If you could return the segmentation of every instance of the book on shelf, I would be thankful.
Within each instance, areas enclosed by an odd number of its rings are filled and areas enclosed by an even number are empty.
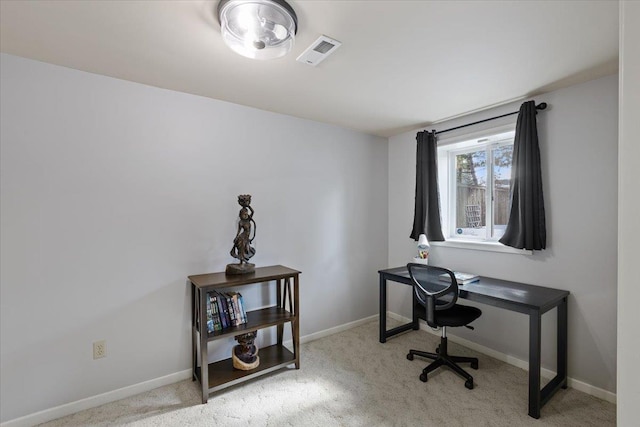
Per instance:
[[[236,326],[242,324],[242,317],[239,309],[237,295],[235,292],[230,292],[229,296],[234,308],[235,318],[234,326],[235,325]]]
[[[241,293],[235,292],[223,292],[213,291],[209,293],[209,297],[206,302],[207,304],[207,329],[209,333],[222,330],[234,326],[238,326],[247,322],[247,318]]]
[[[206,302],[207,326],[207,331],[210,333],[214,331],[213,312],[211,304],[211,298],[208,298]]]
[[[229,292],[228,294],[233,304],[236,316],[234,325],[240,325],[246,323],[246,312],[244,311],[244,307],[241,299],[242,297],[240,293],[236,292]]]
[[[218,303],[218,307],[222,326],[223,329],[230,326],[229,319],[229,315],[226,300],[223,295],[218,292],[216,292],[217,299]]]
[[[231,294],[233,303],[236,310],[236,325],[240,325],[244,323],[243,317],[241,311],[237,294],[235,292]]]
[[[222,327],[219,311],[217,301],[217,295],[211,292],[210,297],[210,302],[212,311],[213,329],[215,331],[219,331],[223,328]]]
[[[240,304],[240,297],[239,299],[240,294],[237,292],[228,292],[224,295],[226,295],[229,306],[233,307],[233,312],[234,318],[233,316],[232,326],[237,326],[247,322],[246,315],[243,311],[242,307]]]
[[[242,317],[243,322],[241,323],[247,323],[247,318],[246,311],[244,305],[243,297],[242,297],[241,293],[238,292],[237,295],[238,299],[238,303]]]
[[[236,320],[236,311],[233,302],[233,298],[227,293],[223,293],[223,296],[226,300],[227,305],[228,309],[229,319],[229,325],[231,326],[235,326],[237,325]]]
[[[474,282],[479,281],[479,276],[474,274],[454,271],[454,275],[458,284],[459,285],[463,285]],[[447,274],[443,274],[439,276],[441,280],[446,282],[450,281],[450,276]]]
[[[221,330],[222,326],[220,322],[220,318],[217,305],[216,296],[214,293],[209,293],[206,303],[207,317],[207,330],[209,333]]]

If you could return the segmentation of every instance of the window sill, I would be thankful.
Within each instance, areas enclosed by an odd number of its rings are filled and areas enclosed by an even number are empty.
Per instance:
[[[506,246],[498,242],[462,240],[457,239],[455,240],[449,240],[442,242],[430,242],[430,245],[437,247],[444,247],[457,248],[471,250],[479,250],[523,255],[532,255],[533,251],[529,250],[522,250]]]

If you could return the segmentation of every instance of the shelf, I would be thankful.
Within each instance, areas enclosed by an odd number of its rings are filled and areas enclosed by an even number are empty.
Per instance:
[[[192,369],[193,379],[200,381],[202,404],[207,403],[209,394],[271,372],[294,365],[296,369],[300,369],[299,304],[299,276],[300,272],[280,265],[256,268],[254,273],[238,275],[228,275],[223,272],[189,276],[192,293]],[[265,285],[271,282],[276,282],[276,305],[247,312],[247,322],[241,325],[229,327],[219,331],[208,332],[206,306],[209,301],[209,293],[214,290],[253,284]],[[269,327],[277,327],[276,343],[259,349],[260,364],[257,368],[247,371],[235,369],[231,358],[208,364],[208,342],[253,332]],[[285,324],[289,323],[291,329],[292,349],[288,349],[283,346]],[[198,367],[198,360],[204,363]]]
[[[256,268],[255,272],[246,274],[229,275],[223,272],[188,276],[189,279],[195,287],[209,291],[216,289],[220,289],[244,285],[267,282],[274,280],[278,280],[287,277],[297,276],[301,272],[279,265],[278,266],[260,267]]]
[[[258,330],[263,328],[282,324],[292,321],[296,317],[284,309],[276,307],[269,307],[263,309],[247,312],[247,323],[241,325],[229,327],[219,331],[214,331],[208,334],[208,340],[214,340],[233,335],[233,336]]]
[[[233,368],[233,363],[231,358],[216,362],[208,365],[208,384],[210,393],[226,388],[245,381],[254,377],[261,376],[291,364],[295,363],[295,355],[282,345],[275,344],[264,348],[260,348],[258,354],[260,360],[260,364],[257,368],[247,371],[240,370]],[[197,378],[201,380],[200,367],[197,367],[196,372]]]

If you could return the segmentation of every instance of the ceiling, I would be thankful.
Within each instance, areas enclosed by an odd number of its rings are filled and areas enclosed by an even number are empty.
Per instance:
[[[294,49],[284,58],[257,62],[235,54],[223,44],[214,11],[218,1],[26,1],[0,0],[0,51],[85,71],[327,123],[381,136],[389,136],[461,115],[617,72],[618,60],[618,1],[290,1],[298,16],[299,28]],[[322,34],[343,42],[342,46],[316,68],[297,62],[295,58]]]

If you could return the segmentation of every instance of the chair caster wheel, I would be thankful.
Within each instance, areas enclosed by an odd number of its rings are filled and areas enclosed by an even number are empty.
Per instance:
[[[406,358],[411,361],[414,360],[414,355],[410,353],[408,354],[407,354]]]
[[[440,346],[438,346],[435,351],[436,354],[439,354],[440,350]]]
[[[465,387],[468,389],[472,390],[474,388],[473,379],[470,379],[465,382]]]
[[[478,368],[478,362],[472,362],[470,366],[472,367],[470,368],[477,370]]]
[[[427,374],[423,373],[421,375],[420,373],[419,379],[423,382],[427,382],[428,378],[427,379]]]

